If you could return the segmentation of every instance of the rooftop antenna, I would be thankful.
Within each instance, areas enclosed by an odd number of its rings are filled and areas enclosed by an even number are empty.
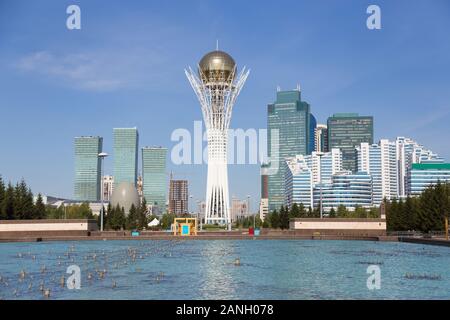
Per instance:
[[[281,90],[281,88],[278,84],[277,88],[277,92],[280,92]]]
[[[300,84],[297,84],[297,91],[299,91],[300,93],[301,89]]]
[[[216,39],[216,51],[219,51],[219,41],[220,40]]]

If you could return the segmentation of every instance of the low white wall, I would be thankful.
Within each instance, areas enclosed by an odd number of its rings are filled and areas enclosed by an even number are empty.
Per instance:
[[[299,230],[353,230],[386,230],[386,221],[294,221],[294,229]]]
[[[12,232],[41,231],[89,231],[94,229],[92,225],[90,228],[88,221],[84,222],[76,222],[54,223],[19,223],[0,223],[0,232]]]

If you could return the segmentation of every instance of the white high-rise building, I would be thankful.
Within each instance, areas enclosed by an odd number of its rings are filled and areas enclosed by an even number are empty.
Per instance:
[[[285,182],[285,204],[289,209],[295,203],[299,204],[302,203],[307,208],[313,206],[313,175],[311,170],[308,165],[304,155],[298,155],[286,159]]]
[[[236,198],[232,198],[231,205],[231,221],[234,222],[243,218],[250,216],[249,207],[249,200],[241,200]]]
[[[308,166],[311,170],[313,175],[313,184],[322,183],[330,183],[333,175],[338,173],[342,171],[342,153],[339,148],[334,148],[329,152],[312,152],[312,155],[305,156],[305,160]]]
[[[111,175],[106,175],[102,177],[103,189],[103,200],[106,201],[110,201],[111,199],[112,193],[114,189],[114,177]]]
[[[289,207],[294,203],[302,203],[307,208],[313,205],[313,188],[319,184],[330,184],[332,181],[332,176],[337,174],[342,171],[342,154],[339,148],[334,148],[329,152],[312,152],[312,154],[307,156],[299,155],[286,159],[286,163],[287,167],[285,179],[285,205]]]
[[[267,216],[269,213],[268,198],[261,198],[260,203],[259,210],[259,214],[261,221],[264,221]]]
[[[327,125],[323,124],[317,124],[315,130],[314,129],[315,138],[314,136],[315,147],[315,151],[318,152],[328,152],[328,132]]]
[[[372,176],[373,192],[373,204],[377,206],[381,204],[384,198],[389,200],[398,197],[398,168],[396,143],[383,138],[378,144],[361,143],[359,147],[356,148],[357,153],[358,169],[359,172],[366,172]]]
[[[408,192],[408,175],[411,169],[413,164],[426,163],[444,163],[444,159],[440,157],[440,156],[425,148],[417,142],[412,139],[404,137],[396,137],[396,147],[398,167],[398,185],[399,197],[406,197]]]

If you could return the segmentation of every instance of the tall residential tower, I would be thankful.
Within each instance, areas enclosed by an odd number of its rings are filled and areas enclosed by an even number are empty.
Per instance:
[[[188,203],[189,194],[188,196],[188,180],[173,180],[171,176],[169,187],[169,210],[168,208],[169,213],[177,215],[177,216],[186,214],[190,213],[188,211],[189,204]]]

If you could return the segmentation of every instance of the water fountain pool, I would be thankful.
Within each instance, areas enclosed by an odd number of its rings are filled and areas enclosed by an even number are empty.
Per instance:
[[[201,240],[197,241],[133,240],[125,241],[108,241],[51,242],[31,243],[0,243],[0,299],[7,299],[450,299],[450,248],[403,243],[359,241],[253,240]],[[61,285],[62,276],[66,280],[71,276],[65,271],[72,265],[79,266],[81,274],[81,289],[68,289],[67,285]],[[366,285],[368,277],[367,268],[372,265],[378,265],[381,271],[381,289],[369,290]]]

